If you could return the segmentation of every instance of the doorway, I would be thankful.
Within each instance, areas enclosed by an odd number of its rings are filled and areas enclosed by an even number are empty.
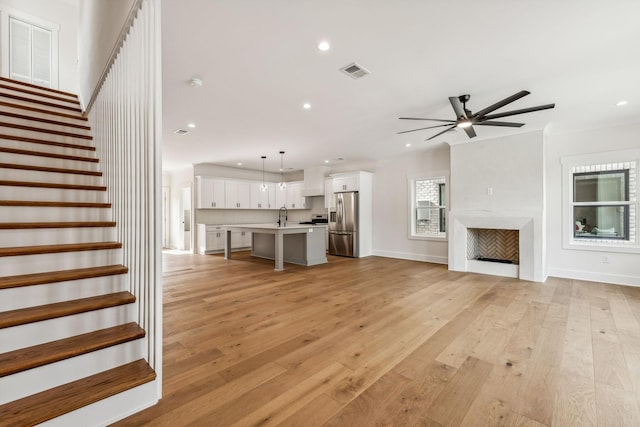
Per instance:
[[[182,243],[182,250],[189,251],[191,250],[191,187],[184,187],[181,189],[180,208],[180,228],[182,235],[181,241]]]

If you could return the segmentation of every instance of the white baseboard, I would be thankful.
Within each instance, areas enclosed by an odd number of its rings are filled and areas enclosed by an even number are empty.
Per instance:
[[[374,250],[372,255],[383,257],[409,260],[414,261],[418,261],[434,263],[441,264],[448,264],[448,258],[443,256],[435,256],[420,254],[400,252],[390,251]]]
[[[636,276],[598,273],[594,272],[560,269],[549,269],[547,276],[554,277],[590,281],[638,287],[640,287],[640,277]]]

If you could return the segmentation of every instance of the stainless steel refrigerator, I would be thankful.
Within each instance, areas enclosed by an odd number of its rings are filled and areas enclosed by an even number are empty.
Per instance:
[[[357,233],[358,233],[358,192],[334,193],[334,204],[335,208],[331,208],[329,215],[329,254],[334,255],[353,257],[358,257],[359,253]]]

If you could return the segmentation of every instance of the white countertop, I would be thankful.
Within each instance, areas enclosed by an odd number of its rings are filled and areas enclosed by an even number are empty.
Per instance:
[[[273,223],[259,223],[257,224],[231,224],[223,225],[223,227],[228,228],[241,228],[262,229],[266,230],[299,229],[315,228],[326,227],[326,224],[305,224],[289,223],[283,227],[277,225]]]

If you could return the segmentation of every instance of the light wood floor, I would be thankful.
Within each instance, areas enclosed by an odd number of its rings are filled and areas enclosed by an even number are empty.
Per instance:
[[[286,264],[285,272],[273,272],[273,262],[255,259],[243,253],[228,261],[219,256],[164,254],[164,397],[158,405],[120,422],[117,426],[252,426],[256,425],[315,426],[640,426],[640,289],[573,280],[551,279],[542,284],[482,275],[448,272],[446,266],[374,257],[355,259],[331,257],[327,265],[306,268]]]

